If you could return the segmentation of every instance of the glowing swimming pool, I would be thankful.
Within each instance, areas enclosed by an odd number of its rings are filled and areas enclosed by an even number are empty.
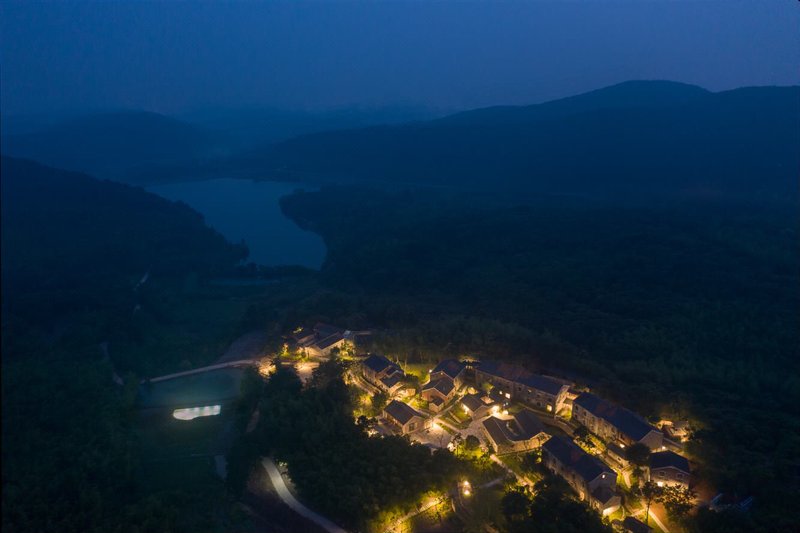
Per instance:
[[[187,408],[175,409],[172,416],[176,419],[181,420],[192,420],[199,417],[212,416],[219,415],[221,411],[221,405],[210,406]]]

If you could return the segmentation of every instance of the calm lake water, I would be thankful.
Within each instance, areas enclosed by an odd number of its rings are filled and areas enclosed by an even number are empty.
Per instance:
[[[283,214],[278,199],[304,187],[300,184],[232,179],[216,179],[210,180],[168,184],[148,187],[149,191],[171,200],[180,200],[204,215],[207,224],[217,230],[231,242],[245,241],[250,251],[249,261],[268,266],[287,265],[298,265],[318,269],[322,264],[326,251],[324,243],[318,235],[301,229]]]

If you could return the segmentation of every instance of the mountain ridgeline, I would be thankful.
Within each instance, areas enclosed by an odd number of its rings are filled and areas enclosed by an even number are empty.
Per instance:
[[[399,126],[384,126],[307,135],[275,144],[259,152],[252,152],[238,164],[270,176],[292,175],[301,179],[338,179],[460,186],[478,189],[503,187],[524,192],[615,197],[639,196],[747,197],[770,201],[784,199],[796,192],[800,153],[800,87],[759,87],[712,93],[698,87],[670,82],[628,82],[569,98],[527,107],[497,107],[456,114],[442,119]]]

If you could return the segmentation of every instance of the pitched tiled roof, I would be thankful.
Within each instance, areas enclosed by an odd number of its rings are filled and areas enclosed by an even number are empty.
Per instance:
[[[525,378],[520,379],[520,383],[532,388],[543,391],[554,396],[558,395],[563,385],[563,384],[555,380],[537,374],[533,374]]]
[[[508,442],[513,442],[526,441],[544,432],[544,427],[533,412],[526,409],[514,416],[513,420],[505,420],[492,416],[483,421],[483,426],[497,444],[502,444]]]
[[[613,498],[617,496],[616,492],[608,486],[602,485],[596,488],[592,492],[592,497],[604,506],[610,502]]]
[[[613,475],[613,471],[598,459],[589,455],[572,442],[563,438],[555,435],[544,444],[543,449],[555,457],[561,463],[566,467],[571,469],[588,483],[592,481],[602,474],[605,473]]]
[[[344,339],[343,335],[340,333],[336,333],[329,336],[317,342],[317,346],[321,349],[324,349]]]
[[[379,373],[385,370],[391,366],[397,366],[385,357],[380,355],[371,355],[363,361],[364,365],[372,370],[377,373]]]
[[[462,404],[466,406],[469,410],[474,412],[481,407],[486,405],[482,400],[480,394],[467,394],[462,399]]]
[[[537,416],[530,409],[524,409],[514,415],[514,419],[518,428],[519,436],[521,440],[526,440],[532,438],[545,431],[544,426]]]
[[[677,454],[671,451],[662,451],[651,454],[650,459],[650,467],[653,469],[672,467],[682,471],[688,474],[690,471],[688,460],[684,457]]]
[[[453,380],[449,378],[442,378],[430,381],[424,385],[422,391],[434,389],[446,396],[452,392],[455,387]]]
[[[602,399],[590,393],[582,393],[579,397],[574,400],[574,404],[580,406],[594,415],[602,418],[606,420],[620,431],[635,441],[638,441],[652,431],[658,431],[640,416],[629,410]]]
[[[628,516],[622,521],[623,528],[627,531],[631,533],[650,533],[652,530],[652,528],[646,524],[645,524],[634,517]]]
[[[399,373],[395,373],[388,376],[383,377],[380,381],[388,388],[390,389],[402,381],[403,376]]]
[[[493,416],[491,416],[482,422],[483,426],[491,438],[497,445],[501,445],[507,443],[508,441],[503,425],[503,421]]]
[[[442,372],[449,377],[454,380],[464,371],[465,365],[454,359],[447,359],[440,362],[432,371],[432,373]]]
[[[400,423],[404,425],[414,417],[416,416],[424,418],[422,414],[418,412],[407,404],[400,402],[396,400],[392,400],[385,408],[385,412],[391,417]]]
[[[317,334],[318,338],[325,338],[335,334],[339,334],[341,335],[345,332],[342,329],[332,325],[324,323],[317,323],[313,328],[315,333]]]
[[[298,343],[304,340],[306,340],[314,335],[313,331],[306,328],[301,328],[297,331],[292,333],[290,337]]]
[[[529,376],[532,374],[522,367],[518,365],[495,361],[486,361],[480,363],[477,369],[482,372],[511,381],[515,381]]]

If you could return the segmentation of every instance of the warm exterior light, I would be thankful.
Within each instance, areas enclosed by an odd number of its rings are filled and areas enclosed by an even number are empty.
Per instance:
[[[492,412],[496,414],[498,411],[499,413],[499,406],[496,405],[491,408]]]
[[[552,412],[553,409],[551,405],[547,405],[547,410],[548,412]]]
[[[658,487],[663,487],[664,485],[664,483],[660,481],[658,481],[657,484]]]
[[[620,442],[620,447],[624,449],[625,448],[625,444],[621,443]]]
[[[509,413],[510,412],[506,409],[504,410],[503,411],[503,415],[506,415],[506,417]]]
[[[664,450],[666,450],[666,446],[664,445],[662,445],[661,448],[662,452]]]
[[[471,493],[472,492],[468,489],[464,489],[463,494],[465,495],[463,496],[469,497]]]
[[[510,393],[505,393],[505,397],[508,399],[510,399]]]

